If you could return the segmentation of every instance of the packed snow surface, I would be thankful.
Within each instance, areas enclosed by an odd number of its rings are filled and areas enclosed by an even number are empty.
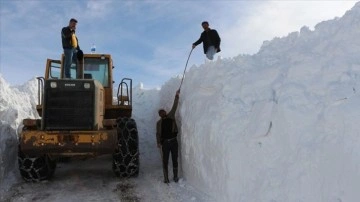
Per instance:
[[[171,183],[170,188],[162,183],[160,156],[155,143],[155,124],[158,118],[156,111],[160,108],[170,109],[176,91],[179,87],[181,76],[172,78],[162,86],[161,90],[146,90],[140,85],[134,88],[134,106],[133,117],[137,122],[140,136],[141,170],[139,178],[120,182],[113,178],[111,170],[84,175],[77,173],[78,178],[63,179],[62,176],[74,168],[80,169],[83,164],[75,162],[76,168],[67,163],[57,170],[53,181],[32,185],[22,182],[17,173],[16,162],[16,131],[23,118],[37,116],[34,106],[37,100],[36,80],[34,79],[19,87],[9,86],[0,74],[0,174],[2,194],[6,196],[3,200],[26,201],[35,196],[30,190],[39,187],[53,189],[52,193],[35,199],[42,201],[106,200],[115,201],[119,198],[125,202],[128,198],[114,196],[114,192],[123,195],[129,188],[134,196],[133,201],[258,201],[285,202],[289,201],[320,202],[358,201],[360,197],[359,189],[360,185],[360,95],[360,2],[342,17],[319,23],[313,31],[304,26],[299,32],[294,32],[285,37],[265,42],[256,55],[240,55],[234,58],[218,59],[199,66],[192,66],[186,74],[181,90],[177,119],[180,130],[179,142],[181,146],[180,157],[182,179],[179,184]],[[79,177],[85,192],[81,195],[72,192],[66,184],[76,184]],[[91,186],[91,177],[100,182],[105,175],[104,185],[107,189],[99,189]],[[94,163],[86,162],[84,167],[96,167],[100,164],[105,164],[106,158],[101,158]],[[62,196],[50,195],[59,190]],[[109,189],[111,194],[102,193]]]

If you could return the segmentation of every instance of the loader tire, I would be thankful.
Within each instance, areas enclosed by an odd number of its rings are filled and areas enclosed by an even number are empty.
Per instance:
[[[48,155],[36,156],[30,156],[23,153],[19,147],[18,156],[18,162],[20,173],[23,179],[28,182],[37,182],[50,179],[53,175],[55,171],[56,167],[56,161],[51,159]]]
[[[139,172],[139,141],[137,128],[136,123],[134,119],[123,117],[125,118],[117,118],[117,123],[118,145],[113,155],[113,162],[112,167],[114,172],[116,176],[123,178],[134,177],[138,176]]]

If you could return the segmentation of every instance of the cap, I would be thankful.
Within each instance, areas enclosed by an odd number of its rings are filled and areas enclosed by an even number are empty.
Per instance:
[[[78,21],[76,19],[72,18],[71,17],[70,22],[74,22],[77,23]]]

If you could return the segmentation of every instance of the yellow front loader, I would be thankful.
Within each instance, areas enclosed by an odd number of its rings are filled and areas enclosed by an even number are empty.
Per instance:
[[[88,156],[95,156],[107,154],[112,154],[112,167],[115,174],[121,177],[137,176],[139,172],[139,143],[136,122],[131,118],[132,110],[132,80],[124,77],[117,87],[117,95],[113,96],[113,64],[110,54],[84,54],[81,60],[71,66],[71,72],[72,78],[64,78],[63,54],[61,60],[47,60],[44,77],[38,77],[38,104],[36,108],[41,119],[24,119],[22,131],[19,135],[19,145],[18,160],[21,176],[27,181],[39,181],[48,179],[52,177],[56,168],[57,160],[63,157]]]

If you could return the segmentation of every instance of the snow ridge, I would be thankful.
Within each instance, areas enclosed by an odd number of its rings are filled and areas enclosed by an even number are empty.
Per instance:
[[[353,187],[358,187],[360,162],[356,159],[360,158],[359,134],[360,128],[356,122],[356,114],[360,113],[356,104],[360,98],[357,92],[359,88],[360,62],[359,56],[360,4],[359,3],[342,17],[319,23],[313,32],[305,27],[282,38],[276,38],[264,44],[258,53],[252,56],[239,56],[229,59],[218,60],[190,69],[185,80],[182,93],[186,94],[181,101],[183,168],[187,178],[195,187],[199,187],[203,192],[210,193],[219,201],[355,201],[359,196]]]

